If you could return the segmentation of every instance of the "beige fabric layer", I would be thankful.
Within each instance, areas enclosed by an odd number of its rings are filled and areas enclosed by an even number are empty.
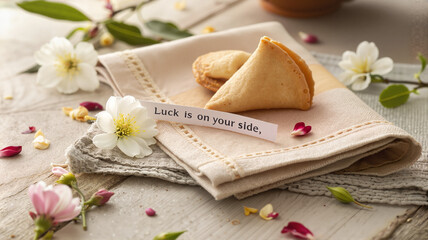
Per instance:
[[[193,37],[125,52],[120,52],[101,56],[98,69],[101,79],[110,84],[118,95],[132,95],[141,99],[203,107],[213,93],[198,85],[193,78],[192,63],[199,56],[212,51],[235,49],[250,52],[254,51],[261,37],[265,35],[281,42],[301,56],[306,61],[313,72],[315,83],[315,95],[312,108],[306,111],[288,109],[262,110],[241,113],[247,116],[274,123],[279,125],[277,141],[275,143],[239,134],[216,129],[165,122],[157,122],[160,133],[157,137],[160,146],[199,183],[218,200],[233,195],[243,197],[267,190],[292,181],[336,171],[372,175],[385,175],[399,170],[412,164],[421,155],[421,147],[408,133],[388,122],[372,110],[341,84],[330,74],[301,46],[292,39],[279,23],[264,23],[217,33]],[[302,137],[294,138],[289,135],[295,123],[301,121],[313,126],[312,134]]]

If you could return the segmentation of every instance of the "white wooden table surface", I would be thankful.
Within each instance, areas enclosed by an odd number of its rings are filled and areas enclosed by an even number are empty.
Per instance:
[[[55,233],[55,239],[151,239],[159,232],[187,230],[179,239],[288,239],[279,232],[290,221],[299,221],[311,229],[317,239],[380,239],[396,228],[397,218],[403,222],[418,209],[411,206],[374,205],[373,211],[339,203],[333,198],[308,196],[281,190],[273,190],[242,200],[230,198],[217,202],[201,187],[180,185],[149,178],[85,175],[80,178],[84,183],[82,187],[93,192],[100,186],[109,187],[116,194],[106,206],[91,211],[88,215],[88,231],[82,231],[80,224],[70,223]],[[75,131],[68,133],[66,138],[50,129],[51,141],[57,143],[50,148],[49,157],[38,154],[28,146],[23,148],[36,153],[21,156],[13,161],[0,159],[0,239],[31,239],[33,223],[27,214],[31,207],[26,191],[30,184],[42,180],[52,183],[56,179],[50,175],[50,162],[65,162],[63,155],[65,148],[86,131],[88,125],[70,121],[59,113],[61,106],[76,105],[83,99],[105,102],[112,93],[111,89],[104,85],[94,95],[80,92],[75,95],[63,96],[34,87],[35,76],[28,75],[16,77],[15,73],[33,64],[32,53],[55,36],[64,36],[75,24],[62,21],[56,21],[23,12],[10,4],[0,1],[0,84],[14,81],[13,85],[40,90],[40,96],[30,93],[26,96],[18,96],[11,102],[0,100],[0,139],[0,146],[5,146],[12,140],[19,144],[21,140],[9,133],[11,128],[21,129],[27,127],[28,118],[34,125],[49,129],[50,124],[67,124],[75,127]],[[171,20],[181,27],[188,28],[197,35],[208,25],[219,31],[235,27],[266,21],[280,21],[294,37],[298,38],[298,31],[314,33],[321,39],[321,44],[304,46],[312,51],[339,54],[348,49],[354,50],[360,41],[366,40],[373,41],[380,47],[381,56],[389,56],[397,62],[415,63],[416,52],[428,53],[427,1],[415,0],[410,1],[392,0],[357,0],[344,3],[339,11],[331,15],[314,19],[289,19],[274,15],[263,10],[257,0],[226,1],[216,0],[205,1],[187,0],[187,10],[182,12],[173,9],[174,0],[158,0],[142,8],[146,19],[156,18]],[[270,202],[281,217],[272,221],[265,221],[255,215],[244,216],[242,206],[261,207]],[[102,17],[105,12],[101,10],[104,2],[100,0],[88,1],[67,1],[94,17]],[[145,216],[144,209],[152,206],[157,212],[157,216],[152,218]],[[118,44],[110,49],[104,49],[100,52],[109,52],[130,47],[123,44]],[[35,98],[32,105],[19,104],[20,97]],[[239,224],[233,225],[232,220],[239,220]]]

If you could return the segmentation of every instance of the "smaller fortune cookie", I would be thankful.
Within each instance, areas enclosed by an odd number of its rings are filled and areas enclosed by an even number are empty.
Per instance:
[[[307,110],[311,107],[314,93],[314,83],[311,72],[309,68],[302,58],[282,44],[267,37],[262,37],[258,47],[246,62],[235,72],[231,78],[223,84],[204,107],[208,109],[230,112],[238,112],[261,109],[288,108]]]

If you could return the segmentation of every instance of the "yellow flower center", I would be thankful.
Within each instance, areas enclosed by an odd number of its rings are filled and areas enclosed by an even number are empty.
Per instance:
[[[368,60],[367,59],[363,59],[365,60],[361,62],[355,66],[356,67],[352,69],[352,70],[357,73],[370,73],[371,71],[370,67],[372,67],[368,64]]]
[[[135,117],[131,117],[128,113],[126,116],[122,114],[119,114],[118,118],[113,119],[116,129],[115,134],[120,138],[131,136],[135,136],[135,134],[139,132],[139,126],[136,125]]]
[[[78,65],[81,61],[75,57],[77,56],[70,54],[72,53],[68,53],[62,56],[57,56],[57,63],[55,64],[57,71],[57,73],[61,76],[63,76],[68,75],[71,79],[79,70]]]

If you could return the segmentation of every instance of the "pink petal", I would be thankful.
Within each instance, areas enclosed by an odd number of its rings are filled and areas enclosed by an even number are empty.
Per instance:
[[[303,239],[313,239],[313,233],[302,224],[297,222],[289,222],[287,226],[285,226],[281,232],[282,233],[289,233],[298,238]]]
[[[151,208],[147,208],[145,211],[145,212],[148,216],[152,216],[156,215],[156,214],[155,210]]]
[[[35,194],[31,195],[31,200],[36,211],[37,215],[41,215],[45,213],[45,206],[43,200],[39,194]]]
[[[59,177],[63,175],[64,174],[68,173],[69,172],[65,169],[61,167],[53,167],[51,171],[52,171],[52,172],[55,176],[59,176]]]
[[[68,221],[73,219],[79,215],[81,211],[80,200],[77,198],[75,198],[70,201],[67,207],[61,211],[57,213],[54,217],[54,221],[55,223]]]
[[[307,43],[317,43],[318,41],[318,40],[317,36],[316,36],[312,34],[308,34],[303,32],[300,32],[298,33],[300,37],[302,40],[303,41]]]
[[[55,208],[59,201],[60,197],[52,190],[48,190],[43,192],[44,213],[45,214],[48,216],[52,216],[53,218],[52,214]]]
[[[33,133],[37,130],[36,129],[34,126],[30,126],[28,130],[21,132],[23,134],[28,134]]]
[[[311,126],[305,126],[305,123],[303,122],[297,122],[292,132],[291,131],[291,135],[296,136],[302,136],[308,134],[311,130]]]
[[[305,127],[305,123],[303,122],[299,122],[295,124],[293,131],[296,131],[301,129]]]
[[[22,146],[9,146],[0,150],[0,158],[5,157],[10,157],[14,156],[18,154],[22,151]]]
[[[88,109],[88,111],[94,111],[103,110],[103,106],[100,104],[96,102],[93,102],[88,101],[80,103],[80,106],[82,106]]]

